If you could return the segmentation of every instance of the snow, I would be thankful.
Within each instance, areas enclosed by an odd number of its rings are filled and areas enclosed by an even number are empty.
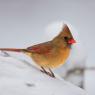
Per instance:
[[[30,63],[26,61],[21,60],[23,59],[18,59],[15,57],[1,55],[0,58],[0,95],[87,95],[87,93],[83,90],[82,89],[75,86],[65,81],[59,77],[58,77],[55,79],[47,75],[42,73],[41,71],[40,73],[40,70]]]

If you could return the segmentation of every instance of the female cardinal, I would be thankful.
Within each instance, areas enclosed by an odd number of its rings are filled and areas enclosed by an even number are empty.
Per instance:
[[[58,35],[53,39],[50,41],[43,43],[32,46],[29,47],[25,49],[21,49],[7,48],[0,48],[0,50],[7,51],[22,52],[30,56],[35,62],[35,63],[39,65],[42,69],[41,71],[53,77],[55,77],[54,73],[51,70],[51,68],[55,68],[63,64],[64,64],[70,53],[71,47],[72,44],[76,42],[73,37],[67,25],[65,24],[62,30],[60,31],[59,35]],[[47,69],[51,72],[47,72],[46,70]]]

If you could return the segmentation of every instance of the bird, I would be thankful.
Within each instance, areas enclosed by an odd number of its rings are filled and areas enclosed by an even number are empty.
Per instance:
[[[76,41],[71,33],[71,32],[68,26],[65,24],[63,28],[62,28],[60,32],[59,30],[59,34],[51,40],[49,41],[38,44],[31,46],[28,47],[23,49],[22,47],[22,49],[16,48],[0,48],[1,51],[5,51],[18,52],[24,53],[30,57],[35,63],[36,64],[40,66],[41,68],[41,70],[40,71],[52,77],[55,77],[55,75],[52,70],[54,68],[56,68],[60,66],[65,64],[67,62],[65,62],[68,58],[70,54],[70,52],[72,48],[71,46],[75,43],[76,43]]]

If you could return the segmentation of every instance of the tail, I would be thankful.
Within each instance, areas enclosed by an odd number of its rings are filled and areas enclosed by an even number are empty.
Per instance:
[[[1,51],[5,51],[18,52],[27,52],[27,49],[22,49],[10,48],[0,48]]]

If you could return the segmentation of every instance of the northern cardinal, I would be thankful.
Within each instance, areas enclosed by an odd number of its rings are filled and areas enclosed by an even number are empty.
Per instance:
[[[67,25],[65,24],[63,28],[60,32],[59,35],[58,35],[53,39],[50,41],[43,43],[28,47],[29,48],[23,49],[7,48],[0,48],[0,50],[7,51],[22,52],[30,56],[35,62],[35,63],[39,65],[42,69],[41,71],[53,77],[55,77],[55,76],[51,69],[54,68],[55,68],[64,64],[70,53],[71,47],[71,45],[75,43],[76,42],[73,37]],[[47,68],[50,71],[46,71]]]

